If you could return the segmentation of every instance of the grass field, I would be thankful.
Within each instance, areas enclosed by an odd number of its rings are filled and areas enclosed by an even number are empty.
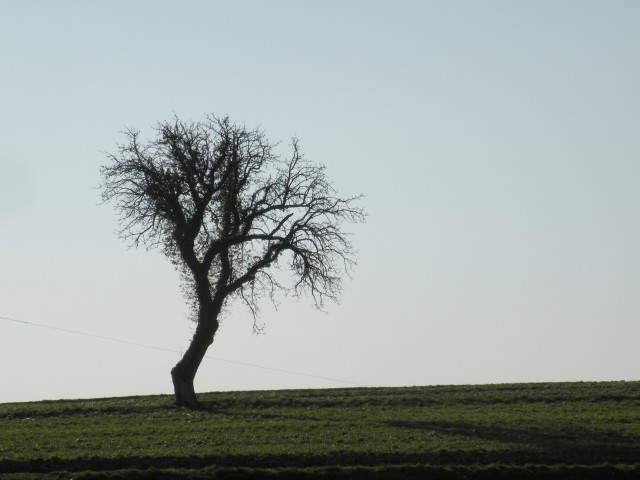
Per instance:
[[[158,396],[0,404],[0,477],[10,479],[98,479],[113,478],[220,479],[259,478],[288,479],[346,478],[353,479],[428,478],[439,479],[529,479],[640,478],[640,382],[600,382],[590,383],[508,384],[502,385],[235,392],[200,394],[207,411],[191,411],[174,407],[170,396]]]

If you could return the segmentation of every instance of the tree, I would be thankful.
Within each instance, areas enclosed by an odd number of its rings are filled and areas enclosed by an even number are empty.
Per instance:
[[[324,167],[307,161],[299,151],[299,142],[293,139],[291,156],[284,158],[274,153],[275,147],[259,129],[251,130],[233,123],[226,117],[209,116],[202,122],[186,122],[176,119],[159,123],[155,129],[156,139],[143,141],[138,130],[125,130],[126,142],[117,146],[117,153],[108,155],[108,163],[101,168],[103,200],[113,202],[120,215],[120,235],[134,245],[160,249],[172,262],[181,274],[196,326],[190,345],[180,360],[171,371],[177,406],[199,407],[193,384],[199,366],[219,327],[220,316],[233,300],[244,301],[253,315],[255,329],[259,298],[287,288],[297,295],[308,293],[320,309],[327,299],[335,301],[340,291],[342,274],[354,266],[354,252],[348,236],[341,228],[343,222],[362,222],[366,213],[356,205],[359,196],[340,198],[326,177]],[[277,270],[286,260],[291,284],[285,284]]]

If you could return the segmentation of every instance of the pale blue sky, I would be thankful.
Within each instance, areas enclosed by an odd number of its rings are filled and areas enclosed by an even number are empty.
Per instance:
[[[127,125],[149,132],[149,126],[172,115],[197,120],[212,112],[264,129],[285,155],[290,137],[297,136],[307,157],[323,164],[343,194],[364,193],[369,222],[352,228],[360,262],[352,280],[346,282],[341,304],[329,306],[327,315],[311,309],[307,300],[262,307],[266,335],[251,335],[252,318],[239,306],[224,322],[210,351],[211,356],[348,380],[367,385],[412,385],[530,381],[639,379],[640,315],[640,3],[633,1],[488,1],[168,2],[2,1],[0,15],[0,315],[177,350],[187,346],[192,330],[175,272],[160,254],[130,250],[113,234],[117,219],[110,205],[99,205],[99,168]],[[169,372],[178,355],[0,321],[0,370],[4,384],[0,401],[29,400],[171,392]],[[209,360],[196,377],[197,390],[330,387],[339,383],[255,369]]]

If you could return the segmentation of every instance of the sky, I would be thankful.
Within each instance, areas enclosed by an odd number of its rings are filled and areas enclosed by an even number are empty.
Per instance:
[[[100,204],[100,169],[130,126],[151,137],[156,122],[174,117],[197,121],[212,113],[264,130],[285,157],[294,135],[308,159],[321,164],[341,195],[362,194],[368,222],[347,227],[357,251],[357,270],[345,282],[340,302],[319,313],[308,299],[282,298],[276,310],[268,301],[262,305],[263,335],[252,335],[252,317],[240,304],[225,317],[196,379],[196,391],[243,390],[558,381],[640,380],[640,91],[640,4],[636,1],[289,1],[16,1],[0,1],[0,316],[31,323],[0,319],[0,402],[172,393],[169,371],[187,347],[194,328],[173,266],[159,252],[131,249],[116,236],[117,216],[111,204]],[[158,347],[154,349],[42,327],[35,324]]]

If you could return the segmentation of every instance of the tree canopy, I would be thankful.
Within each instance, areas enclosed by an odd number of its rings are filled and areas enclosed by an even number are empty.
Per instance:
[[[336,300],[340,292],[342,276],[354,266],[354,251],[349,236],[342,229],[343,222],[364,222],[365,212],[357,204],[360,196],[340,197],[325,175],[325,167],[309,161],[301,154],[297,138],[291,142],[291,154],[283,158],[261,130],[234,124],[226,117],[209,116],[203,122],[184,122],[177,118],[160,123],[155,127],[156,138],[142,141],[139,130],[125,130],[126,142],[118,145],[117,153],[108,155],[109,163],[101,168],[103,200],[113,203],[120,216],[122,237],[137,245],[161,249],[181,273],[197,324],[196,332],[189,348],[172,373],[178,404],[196,408],[197,402],[193,388],[193,377],[218,328],[221,311],[235,298],[244,302],[256,318],[259,299],[284,288],[298,295],[308,293],[321,308],[326,300]],[[276,271],[289,270],[290,285],[283,285],[283,276]]]

